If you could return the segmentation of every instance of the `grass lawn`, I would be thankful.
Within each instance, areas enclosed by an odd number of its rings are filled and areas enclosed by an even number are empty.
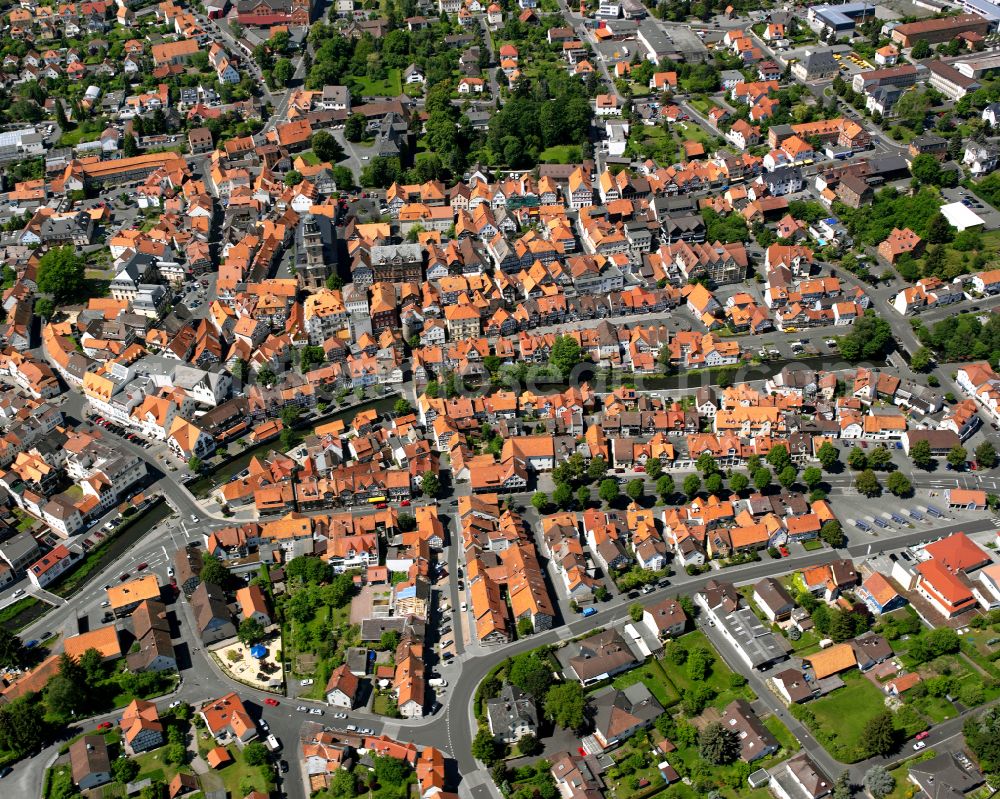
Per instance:
[[[710,135],[695,122],[689,121],[677,123],[676,130],[677,137],[682,143],[689,140],[702,143],[708,151],[712,146],[714,137]]]
[[[915,794],[917,789],[908,779],[909,770],[911,765],[917,763],[930,759],[936,755],[935,751],[931,749],[926,749],[919,756],[909,759],[897,767],[890,770],[890,774],[895,778],[896,782],[894,789],[885,799],[911,799]]]
[[[813,551],[817,550],[822,549],[824,545],[822,541],[818,540],[810,540],[803,542],[803,548],[807,551]]]
[[[230,796],[244,796],[251,791],[245,790],[251,783],[253,787],[249,790],[257,790],[267,795],[271,787],[270,770],[269,766],[251,766],[244,761],[242,752],[234,745],[227,748],[233,758],[232,762],[220,769],[218,773],[222,778],[226,790]]]
[[[401,70],[397,69],[391,69],[387,71],[387,78],[382,80],[372,80],[362,76],[352,76],[359,86],[359,90],[363,96],[387,96],[394,97],[399,95],[402,91]]]
[[[168,764],[164,762],[165,747],[158,749],[141,754],[133,758],[140,765],[140,771],[137,780],[146,779],[161,780],[168,785],[178,772],[189,774],[193,773],[187,765]]]
[[[576,163],[581,160],[581,147],[578,145],[554,145],[542,151],[539,156],[539,162],[565,164]]]
[[[706,97],[695,97],[688,101],[690,106],[706,117],[710,111],[716,104],[710,99]]]
[[[673,683],[664,671],[662,662],[657,660],[650,660],[649,662],[616,677],[613,682],[613,686],[619,690],[638,682],[644,683],[656,700],[665,708],[672,706],[679,701],[680,695]]]
[[[813,730],[832,756],[846,762],[853,762],[862,758],[864,754],[861,747],[863,730],[866,723],[884,709],[884,699],[880,691],[867,679],[856,671],[845,675],[845,686],[836,690],[827,696],[813,701],[807,705],[817,722]]]
[[[299,155],[305,163],[310,166],[317,166],[321,163],[320,158],[311,150],[307,151]]]
[[[791,733],[781,720],[775,715],[771,715],[762,720],[764,725],[775,737],[783,749],[788,755],[799,750],[800,746],[798,741]]]
[[[744,698],[751,702],[757,697],[748,686],[733,687],[730,681],[734,673],[700,630],[695,630],[679,639],[689,651],[700,646],[710,652],[715,658],[708,677],[705,683],[715,691],[715,697],[710,704],[717,708],[723,708],[736,698]],[[667,675],[680,694],[694,687],[695,683],[688,676],[683,666],[677,666],[664,660],[662,664]]]
[[[25,597],[7,606],[0,611],[0,624],[4,624],[12,620],[25,611],[39,604],[41,601],[33,597]]]
[[[76,129],[68,131],[64,131],[60,137],[59,142],[59,147],[72,147],[84,142],[94,141],[100,138],[101,131],[88,131],[82,127],[77,127]]]

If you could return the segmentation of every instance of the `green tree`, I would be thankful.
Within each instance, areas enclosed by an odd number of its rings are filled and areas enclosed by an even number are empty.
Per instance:
[[[646,473],[651,479],[655,481],[661,476],[663,468],[662,463],[659,458],[653,457],[652,458],[648,458],[645,464],[645,469]]]
[[[829,441],[825,441],[821,446],[817,452],[817,456],[823,469],[828,472],[831,471],[839,460],[839,453],[836,447],[832,445]]]
[[[604,585],[599,585],[594,591],[594,597],[596,601],[600,602],[604,602],[608,601],[611,597],[610,593]]]
[[[534,508],[541,513],[548,504],[549,500],[546,493],[539,491],[533,493],[531,499],[531,503]]]
[[[707,679],[714,659],[712,655],[704,648],[699,646],[689,650],[688,657],[686,661],[686,673],[689,679],[694,682],[701,682]]]
[[[697,459],[695,465],[697,471],[704,475],[709,475],[714,473],[718,470],[718,466],[717,462],[712,454],[704,451]]]
[[[123,145],[123,150],[125,158],[131,158],[137,156],[139,153],[136,138],[133,134],[127,133],[124,138]]]
[[[892,456],[887,447],[883,445],[877,445],[871,452],[868,461],[868,466],[875,470],[884,470],[891,466],[892,460]]]
[[[395,416],[404,416],[413,412],[413,407],[407,399],[401,397],[396,400],[393,406],[393,412]]]
[[[910,365],[913,370],[917,372],[927,372],[932,365],[933,357],[931,350],[926,347],[920,347],[912,354]]]
[[[892,792],[895,787],[896,782],[894,777],[881,765],[875,765],[868,769],[863,778],[863,783],[865,787],[874,799],[882,799]]]
[[[557,484],[552,496],[552,500],[559,509],[564,510],[569,508],[573,501],[573,494],[571,486],[568,483],[562,482]]]
[[[322,347],[316,346],[306,346],[302,348],[300,355],[300,369],[302,373],[306,373],[310,371],[315,367],[322,365],[325,360],[325,353]]]
[[[723,490],[723,478],[721,474],[716,472],[706,477],[704,484],[706,492],[713,495],[720,495]]]
[[[421,489],[426,496],[432,498],[438,495],[440,488],[440,481],[437,475],[433,471],[429,470],[422,475],[421,482]]]
[[[764,467],[760,467],[753,475],[753,481],[756,489],[761,492],[765,491],[771,483],[771,474],[770,470]]]
[[[329,791],[335,799],[353,799],[356,794],[356,776],[349,770],[342,768],[334,772],[330,785]]]
[[[766,457],[766,461],[773,469],[776,473],[780,473],[785,467],[791,463],[791,460],[786,446],[782,444],[778,444],[772,448]]]
[[[533,623],[530,617],[521,617],[517,623],[517,633],[519,638],[523,638],[531,635],[534,631]]]
[[[301,173],[294,169],[287,172],[284,178],[284,184],[288,187],[293,187],[302,182],[303,178]]]
[[[853,325],[851,333],[839,339],[838,344],[841,355],[849,361],[869,360],[882,357],[892,340],[892,332],[888,322],[877,315],[874,310],[869,310],[862,316],[857,318]]]
[[[803,483],[811,490],[815,489],[822,481],[822,471],[816,467],[808,467],[803,471],[802,476]]]
[[[739,472],[733,472],[729,479],[729,488],[732,493],[741,494],[749,487],[749,479],[746,474]]]
[[[833,788],[832,799],[852,799],[853,793],[850,781],[850,772],[846,770],[841,772],[836,781]]]
[[[919,440],[910,446],[909,456],[915,467],[925,470],[929,470],[932,466],[934,462],[931,448],[928,441],[924,440]]]
[[[735,761],[740,753],[740,741],[735,731],[728,729],[719,722],[712,722],[704,727],[699,734],[698,740],[700,757],[709,763],[715,765],[726,765]]]
[[[640,479],[632,479],[626,486],[626,493],[631,500],[636,501],[642,498],[644,491],[644,482]]]
[[[865,744],[868,756],[886,756],[895,749],[897,741],[893,714],[887,710],[883,710],[867,722],[864,726],[861,737]]]
[[[64,246],[49,250],[39,261],[37,276],[37,286],[41,292],[51,294],[57,305],[70,301],[77,302],[84,296],[85,260],[77,255],[73,246]]]
[[[644,613],[644,607],[639,603],[632,603],[629,608],[629,613],[632,621],[639,622],[642,620]]]
[[[252,617],[248,617],[241,621],[238,632],[238,637],[243,644],[249,646],[261,641],[265,635],[265,630],[263,625],[256,619]]]
[[[855,488],[862,494],[870,498],[881,495],[881,486],[875,473],[871,469],[867,469],[857,474],[855,481]]]
[[[859,471],[867,469],[869,464],[866,453],[859,447],[854,446],[849,453],[847,461],[848,465],[851,469]]]
[[[926,59],[932,54],[930,45],[926,39],[918,39],[914,44],[911,50],[911,55],[912,59],[917,60]]]
[[[600,482],[599,491],[599,496],[602,501],[609,504],[615,501],[619,495],[619,487],[617,481],[608,477]]]
[[[845,540],[841,524],[836,520],[829,520],[822,525],[820,533],[820,537],[828,544],[832,547],[839,548],[843,546]]]
[[[581,508],[585,509],[591,498],[591,492],[589,486],[580,486],[576,492],[576,499],[577,503]]]
[[[115,781],[120,784],[127,784],[133,781],[141,769],[137,761],[127,758],[117,758],[112,762],[111,766]]]
[[[530,734],[526,734],[519,739],[517,744],[519,753],[523,756],[532,756],[538,754],[542,751],[542,746],[538,738]]]
[[[563,335],[556,338],[550,351],[549,362],[551,366],[558,370],[563,377],[569,376],[575,366],[583,360],[583,353],[579,343],[571,336]]]
[[[946,458],[947,462],[953,469],[958,470],[964,469],[967,460],[968,454],[966,449],[957,443],[949,452]]]
[[[778,480],[781,486],[787,489],[792,486],[797,478],[797,472],[795,466],[790,463],[782,469],[778,476]]]
[[[255,741],[249,743],[244,747],[243,752],[245,762],[251,766],[260,766],[266,764],[268,760],[268,751],[264,744]]]
[[[316,156],[323,162],[328,162],[333,164],[344,159],[345,156],[344,149],[333,135],[327,131],[323,130],[319,130],[312,135],[311,142],[311,147]]]
[[[0,627],[0,667],[7,668],[17,668],[22,666],[25,662],[26,652],[21,639],[5,627]]]
[[[50,319],[55,315],[55,305],[51,299],[44,297],[36,298],[33,309],[35,314],[36,315],[41,318]]]
[[[697,495],[701,488],[701,478],[698,474],[692,473],[686,477],[682,485],[683,491],[688,498],[692,498]]]
[[[83,673],[86,683],[91,686],[95,685],[105,677],[105,670],[103,656],[96,648],[89,648],[79,657],[78,664]]]
[[[537,700],[541,700],[546,694],[552,683],[552,669],[541,656],[534,652],[517,655],[511,661],[508,678],[511,683],[532,696]]]
[[[46,723],[39,707],[37,694],[30,692],[0,707],[0,745],[4,749],[22,755],[41,748],[47,735]]]
[[[664,501],[675,492],[675,485],[672,476],[668,474],[662,474],[657,480],[657,492]]]
[[[399,645],[401,638],[400,633],[396,630],[388,630],[383,632],[380,638],[379,645],[380,649],[384,651],[395,652],[395,651]]]
[[[344,134],[347,141],[354,143],[360,142],[364,135],[367,123],[365,118],[362,114],[356,113],[352,113],[347,119],[345,123]]]
[[[266,388],[272,387],[277,381],[277,376],[270,367],[264,366],[256,373],[257,381]]]
[[[603,456],[598,455],[592,458],[590,463],[587,468],[587,477],[592,481],[599,481],[604,479],[607,473],[608,465]]]
[[[898,497],[908,497],[912,492],[912,486],[910,481],[902,472],[894,471],[888,476],[886,486],[891,493]]]
[[[975,448],[975,459],[980,469],[990,469],[997,465],[997,453],[993,443],[986,441]]]
[[[201,469],[203,464],[200,458],[192,455],[187,462],[188,469],[193,473],[198,473]]]
[[[293,76],[294,72],[294,67],[291,61],[286,58],[281,58],[275,63],[271,73],[274,84],[280,88],[286,87]]]
[[[230,573],[218,558],[212,555],[207,555],[203,557],[200,578],[202,582],[210,583],[224,588],[229,582],[231,577]]]
[[[585,715],[586,698],[581,685],[577,681],[556,684],[550,687],[545,696],[544,709],[546,717],[562,728],[577,730],[583,726]]]
[[[476,735],[472,743],[471,753],[474,757],[489,767],[499,761],[501,757],[498,744],[488,729],[482,728]]]
[[[373,758],[373,764],[377,780],[380,785],[393,786],[402,786],[407,778],[409,768],[404,760],[386,755],[380,755]]]

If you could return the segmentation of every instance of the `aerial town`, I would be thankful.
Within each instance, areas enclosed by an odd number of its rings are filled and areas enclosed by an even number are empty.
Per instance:
[[[816,5],[735,0],[73,0],[16,0],[0,9],[0,794],[25,799],[993,799],[1000,786],[1000,0],[858,0]]]

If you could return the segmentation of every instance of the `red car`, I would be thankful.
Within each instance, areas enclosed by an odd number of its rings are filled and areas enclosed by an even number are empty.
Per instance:
[[[788,549],[784,546],[779,547],[780,554],[784,557],[789,557],[789,553]]]
[[[376,509],[385,509],[387,508],[387,504],[383,502],[375,504]]]
[[[263,700],[265,704],[273,707],[277,707],[279,705],[279,701],[275,699],[271,698],[267,698]]]
[[[142,571],[148,567],[148,563],[144,562],[138,564],[136,568],[137,568],[138,571]]]
[[[922,740],[930,736],[930,732],[926,730],[919,733],[915,736],[915,740]]]
[[[400,505],[403,507],[407,507],[411,505],[411,501],[407,499],[405,499],[401,501]]]
[[[582,747],[578,747],[578,751],[579,755],[583,757],[586,756],[586,752]]]
[[[634,471],[638,473],[643,473],[646,471],[645,470],[644,466],[640,465],[639,465],[635,467]]]
[[[97,730],[104,730],[112,728],[113,726],[112,722],[106,721],[97,725]]]

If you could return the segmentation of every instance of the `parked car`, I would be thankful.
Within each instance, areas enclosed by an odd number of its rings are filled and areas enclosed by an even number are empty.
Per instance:
[[[305,687],[306,687],[310,686],[314,684],[314,680],[312,679],[304,679],[300,681],[300,686]]]
[[[319,708],[310,708],[308,712],[312,715],[322,716],[323,714],[323,710]]]
[[[97,730],[104,730],[112,728],[113,726],[112,722],[108,721],[104,721],[97,725]]]
[[[130,574],[126,572],[119,575],[119,582],[123,582],[129,579],[130,575]]]
[[[920,732],[915,736],[915,740],[922,740],[930,736],[930,732],[927,730],[925,730]]]
[[[582,614],[584,617],[588,617],[597,614],[597,609],[593,607],[588,607],[583,610]]]
[[[912,747],[914,751],[918,751],[923,749],[927,746],[925,741],[917,741]]]
[[[280,704],[278,700],[269,697],[264,699],[264,703],[269,706],[276,707]]]
[[[301,705],[296,707],[296,711],[299,712],[308,712],[308,708],[305,706],[301,706]]]

